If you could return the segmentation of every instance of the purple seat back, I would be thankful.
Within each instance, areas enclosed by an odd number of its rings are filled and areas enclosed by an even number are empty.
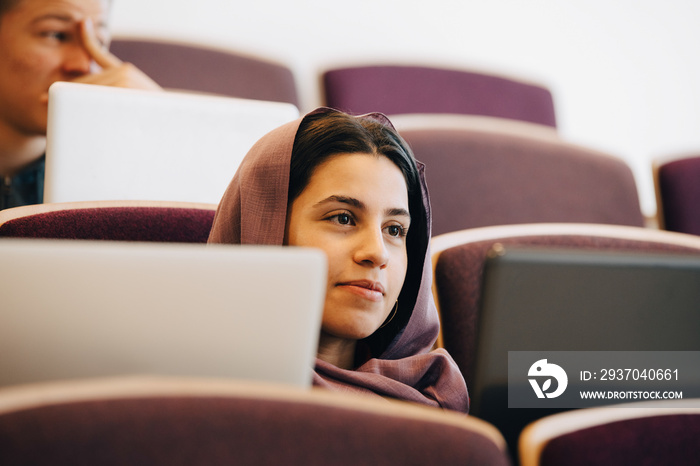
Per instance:
[[[545,445],[540,458],[540,466],[568,465],[572,466],[587,465],[619,465],[624,464],[647,465],[669,464],[676,465],[698,465],[700,426],[700,414],[686,414],[664,415],[637,418],[602,424],[568,433],[554,438]]]
[[[658,167],[657,175],[659,208],[662,213],[664,228],[668,230],[700,235],[700,156],[690,157],[665,163]]]
[[[592,223],[644,226],[635,179],[629,166],[622,160],[552,138],[531,137],[507,132],[465,128],[461,129],[453,128],[399,129],[413,150],[416,158],[426,164],[426,178],[433,207],[433,234],[437,235],[452,231],[484,226],[525,223],[560,222]]]
[[[0,237],[106,240],[206,243],[216,211],[208,209],[165,207],[132,207],[110,207],[58,210],[15,218],[0,224]]]
[[[357,114],[377,111],[389,114],[424,113],[449,113],[492,116],[525,121],[556,127],[553,99],[550,91],[544,87],[498,76],[467,71],[419,66],[362,66],[329,70],[323,76],[325,101],[327,106]]]
[[[292,71],[285,66],[267,61],[256,57],[239,54],[229,51],[219,50],[198,46],[151,40],[114,39],[109,49],[121,59],[132,63],[165,88],[205,92],[249,99],[285,102],[299,106],[295,80]]]
[[[355,409],[293,400],[237,397],[196,396],[190,397],[166,396],[84,401],[49,405],[0,414],[0,456],[4,464],[37,466],[89,464],[110,465],[145,464],[154,466],[193,465],[267,465],[282,464],[327,465],[466,464],[508,465],[507,455],[486,437],[457,425]]]

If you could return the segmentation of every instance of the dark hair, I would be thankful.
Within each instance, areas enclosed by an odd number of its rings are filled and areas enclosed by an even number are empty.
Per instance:
[[[339,111],[327,110],[327,111],[309,115],[302,122],[296,136],[291,157],[288,196],[288,206],[292,203],[306,187],[316,167],[329,158],[339,154],[366,153],[387,157],[400,169],[406,182],[411,222],[407,238],[408,267],[405,282],[399,297],[399,308],[395,317],[386,325],[364,340],[367,344],[371,356],[378,356],[400,333],[410,318],[417,296],[427,244],[426,220],[419,174],[415,159],[409,146],[389,123],[382,123],[383,115],[355,117]],[[364,355],[357,355],[362,359],[367,359]]]
[[[326,113],[318,113],[307,116],[302,122],[296,136],[291,156],[288,201],[290,205],[306,187],[315,168],[331,156],[346,153],[367,153],[386,156],[401,170],[406,182],[410,200],[414,191],[420,193],[419,178],[415,160],[409,147],[393,128],[371,117],[356,117],[337,111],[330,110]]]
[[[0,0],[0,21],[1,21],[4,14],[14,8],[20,1],[21,0]]]

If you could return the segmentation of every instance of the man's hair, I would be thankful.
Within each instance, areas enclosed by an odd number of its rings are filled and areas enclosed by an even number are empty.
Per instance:
[[[0,0],[0,15],[3,14],[16,6],[20,1],[21,0]]]
[[[0,21],[1,21],[4,14],[14,8],[20,1],[21,0],[0,0]]]

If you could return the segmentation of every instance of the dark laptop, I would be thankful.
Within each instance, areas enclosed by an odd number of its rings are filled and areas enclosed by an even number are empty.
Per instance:
[[[493,254],[486,260],[477,344],[477,353],[474,384],[470,389],[472,400],[472,413],[494,424],[501,429],[512,449],[523,426],[534,420],[562,409],[508,409],[508,352],[519,351],[700,351],[700,256],[673,254],[653,254],[634,252],[587,251],[564,249],[506,248],[498,254]]]

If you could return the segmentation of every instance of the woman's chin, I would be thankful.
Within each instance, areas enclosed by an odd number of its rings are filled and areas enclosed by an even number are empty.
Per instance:
[[[370,336],[379,328],[380,324],[374,324],[360,325],[356,322],[351,325],[347,324],[337,325],[322,325],[322,333],[330,337],[340,339],[354,341],[361,340]]]

